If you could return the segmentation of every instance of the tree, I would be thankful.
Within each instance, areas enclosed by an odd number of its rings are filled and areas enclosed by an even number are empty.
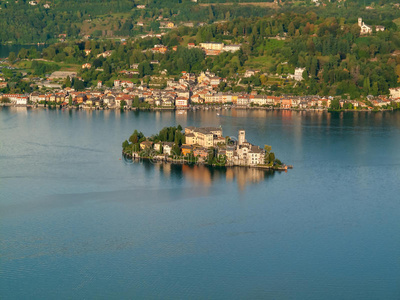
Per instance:
[[[15,52],[10,52],[8,57],[8,61],[13,62],[16,60],[16,56]]]
[[[69,76],[66,77],[68,78],[66,78],[64,83],[65,87],[71,87],[72,84]]]
[[[264,145],[264,151],[265,149],[266,153],[270,153],[270,152],[272,148],[272,147],[268,145]]]
[[[1,103],[11,103],[11,100],[9,98],[5,97],[4,96],[1,100]]]
[[[26,48],[22,48],[19,52],[18,54],[18,58],[23,59],[25,59],[28,55],[28,50]]]
[[[135,96],[133,101],[132,103],[132,107],[134,107],[138,108],[140,104],[139,97],[137,96]]]
[[[85,85],[84,82],[78,79],[75,79],[74,82],[74,89],[78,91],[84,90],[85,89]]]
[[[111,75],[112,70],[110,64],[108,62],[104,62],[103,65],[103,70],[106,75]]]
[[[140,151],[140,143],[135,143],[134,145],[133,143],[132,151],[136,152]]]
[[[172,146],[172,151],[173,155],[180,156],[181,154],[181,148],[178,146],[180,145],[174,144],[173,148]]]
[[[268,145],[264,145],[265,155],[264,159],[264,163],[267,164],[270,162],[269,159],[269,155],[272,148],[272,147]]]
[[[209,148],[208,151],[208,156],[207,158],[208,164],[212,164],[214,160],[215,156],[215,149],[213,148]]]
[[[307,70],[304,70],[302,74],[302,78],[305,80],[308,80],[309,78]]]
[[[151,75],[152,71],[152,69],[150,63],[147,61],[143,61],[145,62],[140,63],[138,67],[139,72],[139,76],[142,77],[146,76],[147,75]]]
[[[130,136],[129,141],[133,144],[134,144],[138,143],[139,139],[139,133],[136,129],[133,134]]]
[[[293,36],[295,32],[295,27],[293,23],[294,22],[291,22],[288,27],[288,34],[291,36]]]
[[[272,152],[269,153],[268,161],[271,163],[273,163],[275,160],[275,154]]]
[[[330,109],[331,108],[333,110],[339,110],[340,108],[340,104],[339,100],[335,99],[331,101]]]
[[[96,68],[98,68],[102,66],[102,61],[99,59],[95,59],[93,62],[93,66]]]

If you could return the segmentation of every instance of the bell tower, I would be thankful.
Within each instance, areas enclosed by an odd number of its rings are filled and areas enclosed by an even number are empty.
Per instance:
[[[238,144],[241,145],[246,142],[245,137],[245,130],[239,130],[238,137]]]

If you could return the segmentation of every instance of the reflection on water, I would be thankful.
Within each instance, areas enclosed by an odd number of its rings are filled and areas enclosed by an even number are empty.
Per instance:
[[[187,111],[187,117],[173,112],[139,112],[32,109],[0,107],[0,299],[72,299],[76,298],[203,299],[399,299],[400,265],[400,203],[398,197],[400,170],[400,112],[314,112],[221,110],[219,117],[215,111]],[[242,127],[248,131],[248,139],[258,145],[269,144],[280,159],[295,167],[286,174],[280,173],[271,174],[256,169],[234,168],[225,169],[196,166],[124,162],[121,158],[121,144],[136,128],[148,136],[165,127],[179,124],[183,126],[222,126],[225,135],[235,135]]]
[[[125,163],[132,163],[136,166],[140,166],[147,170],[152,168],[165,178],[182,178],[186,181],[191,183],[193,186],[207,189],[217,182],[223,180],[227,183],[232,182],[236,183],[239,190],[244,191],[248,185],[258,184],[263,182],[274,175],[274,171],[270,170],[265,170],[253,168],[235,166],[233,167],[212,167],[204,165],[186,165],[188,164],[181,165],[162,162],[153,163],[148,161],[143,161],[137,162],[124,158]]]

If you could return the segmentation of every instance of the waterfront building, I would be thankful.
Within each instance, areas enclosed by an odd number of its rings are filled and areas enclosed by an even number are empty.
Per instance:
[[[174,143],[172,142],[163,142],[162,147],[163,145],[163,154],[170,155],[172,155],[172,150]]]
[[[152,148],[153,142],[149,141],[144,141],[140,143],[140,148],[141,150],[150,149]]]
[[[222,142],[222,140],[218,138],[222,137],[222,129],[217,127],[205,127],[201,128],[191,127],[186,127],[185,130],[186,144],[189,145],[194,145],[196,144],[206,148],[209,148],[214,146],[214,140],[216,140],[220,142]]]
[[[391,98],[394,99],[400,98],[400,88],[398,87],[396,88],[391,88],[389,89],[390,95]]]

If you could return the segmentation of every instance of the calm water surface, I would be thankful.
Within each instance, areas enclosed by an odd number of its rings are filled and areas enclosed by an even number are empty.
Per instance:
[[[341,114],[251,111],[225,111],[218,117],[215,112],[190,112],[181,116],[171,112],[143,112],[32,110],[0,107],[0,299],[108,299],[112,298],[191,299],[400,299],[400,113],[347,113]],[[272,174],[243,169],[219,170],[197,167],[142,164],[132,164],[121,159],[121,144],[136,128],[148,135],[159,131],[163,127],[177,124],[196,126],[222,126],[226,135],[237,135],[238,129],[245,128],[248,141],[261,145],[269,144],[281,160],[294,166],[293,171]]]

